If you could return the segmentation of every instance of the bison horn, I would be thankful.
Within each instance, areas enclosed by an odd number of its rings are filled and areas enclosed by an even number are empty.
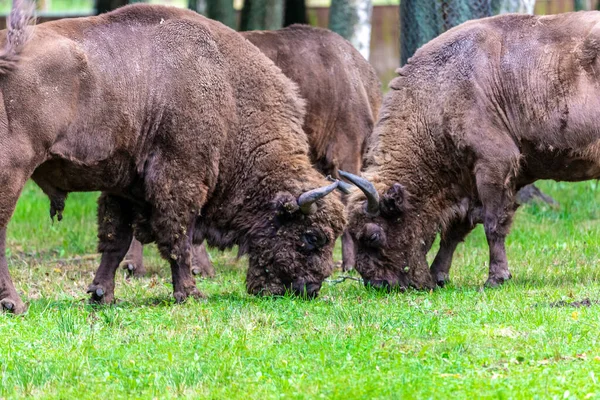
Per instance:
[[[339,170],[339,175],[346,179],[355,185],[364,193],[367,198],[367,213],[374,215],[378,214],[379,210],[379,196],[377,191],[372,183],[366,179],[350,173],[343,171]]]
[[[331,177],[331,175],[327,175],[326,179],[332,182],[338,182],[338,186],[337,189],[343,193],[347,195],[351,193],[352,191],[352,185],[348,184],[345,182],[336,180],[335,178]]]
[[[297,201],[299,207],[303,214],[309,214],[315,210],[313,206],[316,201],[322,198],[330,193],[338,187],[339,182],[337,179],[335,182],[327,186],[322,187],[308,191],[300,195]]]

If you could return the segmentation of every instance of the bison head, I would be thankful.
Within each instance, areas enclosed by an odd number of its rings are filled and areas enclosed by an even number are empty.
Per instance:
[[[327,186],[306,191],[297,196],[286,190],[275,194],[271,202],[265,205],[267,216],[263,221],[269,221],[266,225],[261,221],[250,232],[251,239],[243,250],[249,254],[249,267],[247,275],[247,289],[249,293],[260,295],[283,295],[286,291],[311,298],[317,296],[323,282],[333,271],[333,249],[336,239],[342,232],[345,221],[341,202],[334,196],[325,196],[337,188],[338,181]]]
[[[434,287],[426,260],[426,254],[432,242],[430,238],[424,241],[419,219],[411,206],[411,195],[401,183],[386,184],[378,183],[378,188],[366,179],[341,171],[340,175],[357,186],[362,191],[350,197],[348,208],[349,217],[348,228],[356,247],[356,269],[362,276],[366,286],[389,290],[413,287],[421,289]]]

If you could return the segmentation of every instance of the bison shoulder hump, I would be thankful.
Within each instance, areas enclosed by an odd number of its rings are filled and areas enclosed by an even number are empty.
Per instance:
[[[598,56],[600,49],[600,23],[594,26],[584,40],[581,49],[579,56],[580,61],[582,66],[586,67],[592,65]]]

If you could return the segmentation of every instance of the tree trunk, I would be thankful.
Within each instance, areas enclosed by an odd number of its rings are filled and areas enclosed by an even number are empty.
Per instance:
[[[588,0],[574,0],[574,10],[577,11],[588,10],[590,9]]]
[[[329,29],[339,34],[351,42],[356,49],[362,54],[365,59],[369,59],[371,32],[372,0],[332,0],[330,9],[329,22]]]
[[[283,0],[244,0],[241,16],[240,27],[240,31],[257,30],[273,30],[281,28],[283,25]]]
[[[403,66],[419,47],[431,40],[440,34],[441,18],[441,14],[438,10],[438,5],[436,0],[402,0],[400,3],[400,48],[400,65]]]
[[[111,11],[117,8],[125,5],[128,4],[127,0],[95,0],[95,11],[96,15],[110,11]]]
[[[443,23],[442,32],[444,32],[460,24],[469,20],[487,17],[492,15],[491,0],[441,0],[441,7]]]
[[[401,45],[401,65],[405,64],[418,48],[440,34],[470,19],[482,18],[492,15],[492,7],[491,0],[401,0],[400,5]]]
[[[206,15],[207,0],[188,0],[188,9],[198,12],[199,14]]]
[[[284,26],[288,26],[294,24],[308,24],[308,20],[305,0],[286,0],[284,10]]]
[[[520,13],[533,14],[535,5],[535,0],[492,0],[492,10],[494,14],[513,13]]]
[[[284,0],[266,0],[267,6],[265,17],[264,25],[266,30],[274,30],[282,28],[283,24],[284,10]]]
[[[234,29],[236,28],[236,23],[235,12],[233,4],[233,0],[205,0],[206,4],[206,13],[205,15],[209,18],[219,21],[228,26]]]

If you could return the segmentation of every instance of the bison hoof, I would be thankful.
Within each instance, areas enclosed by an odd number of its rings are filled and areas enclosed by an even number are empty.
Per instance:
[[[15,314],[19,314],[23,313],[26,309],[25,305],[19,300],[21,299],[14,300],[9,298],[5,298],[1,300],[0,301],[0,308],[4,311],[6,311],[11,312]]]
[[[174,296],[176,303],[183,303],[187,299],[187,295],[185,293],[181,292],[174,292]]]
[[[216,275],[213,268],[207,269],[200,267],[194,267],[190,270],[194,276],[199,276],[203,278],[212,278]]]
[[[128,277],[133,277],[138,278],[144,276],[146,273],[146,271],[142,264],[142,266],[137,266],[134,262],[128,261],[124,263],[123,262],[123,267],[127,272]]]
[[[90,302],[100,304],[107,304],[112,303],[113,299],[113,295],[106,290],[105,288],[100,285],[91,284],[87,289],[87,293],[91,294]]]
[[[354,266],[348,263],[343,262],[341,266],[341,270],[344,272],[347,272],[352,270]]]
[[[485,287],[491,288],[495,288],[500,286],[513,277],[512,276],[509,272],[507,275],[497,276],[490,276],[487,280],[485,284]]]
[[[432,276],[437,285],[438,286],[443,288],[449,281],[449,275],[446,273],[440,272],[436,272],[438,273],[433,273]]]
[[[188,297],[191,297],[197,299],[201,299],[206,298],[206,296],[196,288],[191,289],[185,291],[188,293],[181,292],[183,291],[178,291],[174,292],[174,297],[176,301],[176,303],[181,303],[185,302]]]

